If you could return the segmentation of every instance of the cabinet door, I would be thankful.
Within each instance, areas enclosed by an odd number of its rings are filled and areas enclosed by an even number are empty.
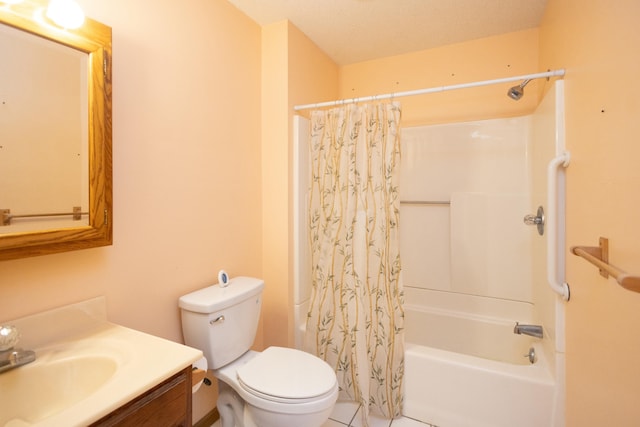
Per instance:
[[[192,427],[191,374],[191,366],[182,371],[156,386],[90,426],[93,427],[107,427],[111,426],[126,427]]]

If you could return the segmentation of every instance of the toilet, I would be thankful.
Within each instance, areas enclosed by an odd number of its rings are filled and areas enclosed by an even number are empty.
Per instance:
[[[320,427],[329,418],[338,396],[338,386],[335,372],[326,362],[311,354],[295,349],[279,347],[270,347],[261,352],[251,351],[259,320],[264,283],[261,279],[246,277],[235,277],[223,286],[219,284],[207,287],[180,297],[179,302],[185,344],[202,350],[209,365],[218,381],[219,391],[217,406],[221,420],[221,427]]]

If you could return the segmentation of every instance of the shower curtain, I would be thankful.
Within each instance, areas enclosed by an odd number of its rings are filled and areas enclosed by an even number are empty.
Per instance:
[[[313,111],[311,119],[311,186],[309,194],[309,233],[311,248],[312,288],[304,344],[306,350],[319,356],[335,368],[340,387],[340,399],[361,402],[364,426],[368,426],[368,411],[389,418],[400,416],[403,399],[404,344],[403,339],[403,292],[400,274],[398,227],[399,212],[398,181],[400,162],[400,148],[399,131],[400,107],[398,103],[352,105],[325,111]]]

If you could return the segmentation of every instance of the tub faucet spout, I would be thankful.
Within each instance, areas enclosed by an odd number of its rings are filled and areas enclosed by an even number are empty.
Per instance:
[[[543,338],[543,329],[541,325],[522,325],[517,322],[514,328],[514,334],[522,334],[531,336],[539,338]]]

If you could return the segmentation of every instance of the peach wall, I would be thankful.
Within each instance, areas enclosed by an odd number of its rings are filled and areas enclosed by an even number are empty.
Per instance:
[[[618,267],[631,273],[640,274],[640,202],[637,196],[640,187],[639,146],[640,87],[637,78],[640,73],[640,57],[637,53],[640,42],[640,3],[634,0],[607,1],[549,0],[540,31],[540,68],[566,67],[566,128],[567,147],[571,153],[571,164],[567,171],[567,241],[569,246],[584,245],[597,246],[599,236],[610,238],[610,261]],[[571,298],[566,311],[567,427],[602,425],[622,427],[640,425],[640,408],[637,403],[640,380],[640,366],[637,362],[640,351],[640,294],[630,292],[618,286],[613,279],[605,279],[598,275],[597,269],[578,257],[567,255],[567,278],[571,288]]]
[[[265,288],[263,312],[263,333],[264,345],[293,346],[293,282],[292,193],[292,132],[293,106],[306,100],[331,99],[337,96],[338,67],[301,32],[287,20],[262,27],[263,65],[262,133],[263,161],[262,187],[264,196],[263,209],[263,276],[265,280]]]
[[[447,46],[343,66],[340,71],[340,98],[349,98],[451,85],[538,72],[538,29],[531,29]],[[533,82],[526,90],[527,95],[517,102],[506,97],[506,92],[514,83],[409,97],[399,98],[403,106],[402,121],[404,126],[473,120],[530,114],[538,103],[537,91],[533,88],[544,82]]]
[[[292,106],[313,102],[321,102],[336,99],[339,94],[339,67],[304,34],[293,25],[289,23],[289,50],[290,54],[289,69],[289,95],[290,115],[298,114],[308,116],[309,110],[294,112]]]
[[[288,203],[288,129],[286,125],[288,117],[287,73],[288,53],[288,21],[282,21],[262,28],[262,78],[264,83],[262,87],[262,190],[264,195],[262,223],[263,231],[262,249],[263,257],[263,277],[265,281],[265,289],[263,295],[263,338],[265,346],[274,345],[287,346],[288,308],[288,268],[287,264],[288,254],[287,232],[289,219],[286,208]]]
[[[289,50],[290,54],[289,69],[289,115],[288,119],[289,141],[293,142],[293,118],[295,114],[303,115],[309,111],[295,113],[293,107],[311,100],[318,101],[335,99],[338,95],[338,85],[339,67],[325,54],[304,34],[294,26],[290,24]],[[294,245],[293,214],[293,145],[289,144],[289,201],[289,217],[288,242],[289,246],[288,271],[289,275],[288,290],[288,319],[289,323],[288,334],[288,345],[294,347],[295,320],[294,315],[295,304],[293,279],[294,281],[294,268],[293,249]]]
[[[114,242],[113,246],[26,259],[0,262],[0,321],[6,320],[100,295],[106,295],[109,319],[114,322],[175,341],[182,341],[177,301],[180,295],[215,282],[218,270],[224,268],[232,275],[262,275],[261,241],[260,50],[260,27],[223,0],[197,0],[186,3],[164,0],[149,2],[79,0],[87,15],[113,27],[113,62]],[[194,415],[196,419],[213,407],[213,399],[198,397],[211,389],[202,387],[195,400]]]

